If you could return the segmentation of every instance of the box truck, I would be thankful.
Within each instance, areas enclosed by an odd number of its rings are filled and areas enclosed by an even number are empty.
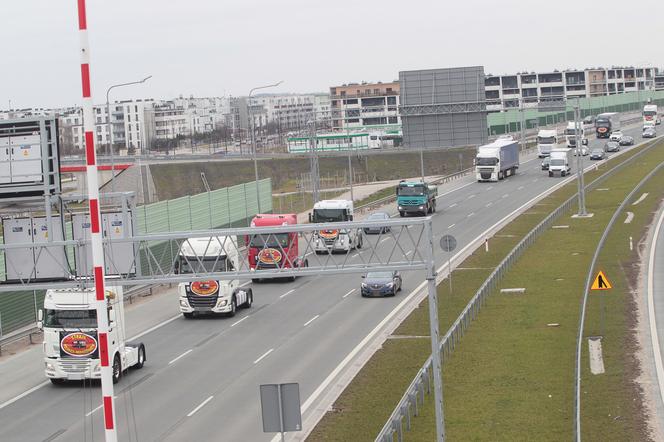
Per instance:
[[[564,148],[562,149],[555,149],[551,151],[550,156],[550,163],[548,172],[550,177],[553,177],[556,173],[563,177],[571,173],[572,153],[572,149]]]

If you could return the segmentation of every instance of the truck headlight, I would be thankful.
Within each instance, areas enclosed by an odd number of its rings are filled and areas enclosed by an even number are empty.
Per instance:
[[[403,208],[400,204],[398,207],[398,210],[403,210]]]
[[[186,299],[180,299],[180,306],[183,307],[189,307],[188,303]]]
[[[223,307],[227,305],[228,303],[228,301],[226,300],[219,300],[218,303],[218,307]]]
[[[424,209],[424,206],[419,206],[419,209],[422,210]]]
[[[48,362],[46,362],[45,365],[46,370],[50,371],[54,371],[55,369],[54,365]]]

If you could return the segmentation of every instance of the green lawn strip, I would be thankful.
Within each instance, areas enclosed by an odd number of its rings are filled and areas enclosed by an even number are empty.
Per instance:
[[[355,202],[354,207],[356,208],[365,205],[389,196],[395,195],[395,186],[390,186],[373,193],[366,197],[362,199]]]
[[[337,400],[334,406],[334,412],[327,413],[311,434],[308,440],[372,440],[380,430],[420,367],[431,353],[428,341],[420,338],[398,340],[388,340],[356,377]],[[438,288],[440,325],[441,335],[445,332],[493,269],[523,236],[560,204],[575,193],[576,185],[574,181],[538,203],[500,231],[490,239],[489,253],[480,248],[460,264],[453,275],[453,289],[450,295],[448,281],[444,281]],[[425,300],[395,331],[395,335],[408,336],[427,336],[429,332],[428,325],[428,306]],[[610,167],[604,164],[586,174],[586,182],[590,182]],[[635,154],[637,150],[627,153],[612,162],[623,161]],[[429,431],[430,427],[413,422],[424,431]]]
[[[589,370],[587,338],[584,342],[582,373],[582,433],[587,440],[647,440],[646,427],[639,387],[634,382],[640,371],[635,353],[637,345],[635,333],[635,297],[643,295],[637,289],[639,255],[637,249],[639,241],[643,239],[664,192],[664,172],[660,171],[651,178],[635,196],[634,201],[646,192],[650,195],[636,206],[629,204],[616,222],[599,257],[597,268],[605,271],[614,288],[610,291],[592,292],[587,305],[586,325],[584,331],[585,336],[602,336],[603,357],[606,373],[602,375],[592,375]],[[627,211],[634,213],[634,220],[629,224],[624,223]],[[634,251],[629,250],[629,236],[634,240]],[[642,165],[645,173],[652,167]]]
[[[297,193],[297,194],[278,196],[272,196],[272,213],[300,213],[313,209],[313,197],[311,193]],[[324,191],[324,190],[320,192],[320,199],[331,199],[336,198],[344,192],[334,191]]]
[[[587,200],[589,211],[594,213],[594,218],[585,220],[571,219],[572,211],[555,223],[571,226],[567,229],[551,229],[526,251],[500,284],[499,288],[526,287],[525,295],[493,293],[478,317],[479,323],[469,328],[458,349],[443,368],[446,429],[449,440],[520,440],[557,441],[572,438],[574,359],[580,301],[589,264],[598,241],[615,208],[644,175],[664,158],[664,150],[654,150],[639,160],[635,167],[626,168],[600,185],[611,190],[589,192]],[[621,360],[611,367],[614,385],[608,388],[609,379],[597,380],[595,401],[601,405],[583,414],[589,419],[587,440],[643,440],[637,437],[639,417],[632,392],[626,383]],[[433,407],[429,406],[407,436],[408,440],[430,440],[434,427]],[[619,329],[619,316],[624,314],[624,302],[615,311],[614,325]],[[609,415],[617,413],[625,415],[608,428]],[[584,375],[588,370],[587,341],[584,345],[585,358],[583,364]],[[620,347],[625,341],[617,343],[613,350],[620,360]],[[606,251],[612,255],[615,262],[616,251]]]

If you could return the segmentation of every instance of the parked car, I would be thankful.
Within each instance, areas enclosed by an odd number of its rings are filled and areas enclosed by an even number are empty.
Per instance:
[[[653,138],[657,136],[656,131],[654,128],[648,128],[643,131],[642,136],[644,138]]]
[[[634,138],[630,136],[624,135],[619,141],[620,146],[630,146],[634,144]]]
[[[617,152],[620,150],[620,146],[619,142],[615,141],[610,141],[606,143],[604,148],[605,152]]]
[[[391,219],[388,214],[384,212],[375,212],[370,215],[365,221],[383,221]],[[380,234],[385,233],[391,230],[390,227],[372,227],[370,228],[368,227],[363,229],[365,234]]]
[[[593,148],[591,152],[590,153],[590,157],[588,157],[592,160],[601,160],[606,158],[606,152],[601,148]]]
[[[363,276],[364,280],[361,285],[361,297],[382,296],[394,296],[402,287],[402,279],[398,271],[386,271],[382,272],[370,272]]]
[[[550,156],[547,156],[546,158],[545,156],[541,164],[541,170],[547,171],[549,168],[551,160]]]
[[[609,138],[610,141],[618,141],[623,137],[623,133],[619,130],[612,132]]]

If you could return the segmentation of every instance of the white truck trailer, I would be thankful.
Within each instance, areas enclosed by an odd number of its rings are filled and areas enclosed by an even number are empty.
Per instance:
[[[66,289],[58,290],[50,289],[45,293],[44,308],[38,312],[39,319],[38,325],[43,331],[44,339],[43,344],[45,375],[56,385],[70,380],[101,379],[101,366],[97,324],[96,298],[95,289]],[[106,292],[108,307],[109,331],[107,340],[109,361],[113,368],[113,382],[117,383],[123,373],[129,368],[142,368],[146,360],[146,352],[144,344],[140,342],[132,343],[126,342],[123,297],[123,290],[121,286],[116,287],[108,286]]]
[[[241,288],[238,279],[228,280],[220,280],[209,279],[178,284],[180,310],[185,318],[192,318],[198,314],[224,314],[231,317],[235,315],[238,308],[250,308],[253,302],[253,292],[251,288]],[[203,237],[187,239],[180,247],[176,270],[179,274],[198,273],[228,272],[239,269],[239,253],[235,241],[225,236],[217,237]]]
[[[362,237],[360,229],[327,229],[318,231],[314,235],[314,251],[317,253],[344,252],[348,252],[353,249],[358,249],[362,247]],[[353,201],[347,200],[323,200],[314,204],[313,213],[309,213],[309,223],[329,223],[353,221]]]
[[[538,131],[537,140],[538,156],[542,158],[549,155],[552,149],[556,148],[558,141],[558,135],[557,130],[545,129]]]
[[[519,167],[519,143],[511,139],[498,139],[492,143],[485,145],[479,147],[475,160],[476,170],[476,177],[478,181],[498,181],[508,176],[514,175]]]
[[[571,173],[572,156],[572,149],[564,148],[559,148],[551,151],[550,156],[550,163],[548,172],[550,178],[557,174],[563,177]]]

